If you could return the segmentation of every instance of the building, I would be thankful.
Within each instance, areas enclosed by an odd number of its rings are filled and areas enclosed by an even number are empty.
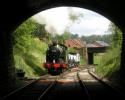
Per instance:
[[[80,55],[85,61],[86,63],[87,59],[87,52],[86,43],[85,42],[80,40],[81,39],[67,39],[69,40],[65,40],[65,45],[69,48],[74,48],[75,49],[77,54],[81,54]],[[68,52],[71,53],[73,52]]]

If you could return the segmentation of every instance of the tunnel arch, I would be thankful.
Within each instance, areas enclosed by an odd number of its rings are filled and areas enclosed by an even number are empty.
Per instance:
[[[13,49],[12,49],[13,47],[11,37],[12,39],[12,34],[11,34],[20,24],[33,15],[44,10],[55,7],[68,6],[78,7],[88,9],[96,12],[102,15],[107,18],[113,22],[122,30],[123,34],[123,41],[125,38],[125,14],[120,12],[124,12],[125,7],[120,5],[124,4],[122,0],[117,1],[111,0],[99,1],[101,0],[92,0],[94,1],[88,0],[47,0],[18,0],[8,1],[2,0],[0,4],[0,9],[1,13],[0,20],[0,54],[1,58],[0,63],[0,79],[2,79],[4,81],[0,83],[0,85],[4,87],[9,85],[7,84],[12,84],[13,86],[14,80],[13,82],[15,75],[12,73],[14,72],[13,63],[13,52],[12,54]],[[122,44],[122,48],[121,67],[121,74],[123,78],[124,80],[125,78],[125,66],[124,62],[125,56],[125,51],[124,44],[125,46],[125,42],[124,40]],[[7,8],[7,9],[5,8],[6,6]],[[11,11],[11,15],[10,13]],[[6,81],[6,85],[5,83]]]
[[[21,12],[19,16],[18,13],[13,14],[15,15],[20,19],[15,19],[18,20],[16,23],[17,24],[13,23],[14,24],[15,24],[11,31],[13,31],[23,22],[30,17],[42,11],[53,8],[60,7],[66,7],[64,6],[73,7],[84,8],[95,12],[105,17],[110,20],[110,21],[114,23],[124,32],[124,26],[122,22],[118,20],[120,19],[120,18],[117,13],[113,12],[115,11],[119,11],[119,6],[115,6],[112,8],[108,3],[109,2],[105,2],[104,4],[100,2],[92,2],[88,0],[89,1],[85,0],[86,1],[82,0],[73,0],[75,1],[67,0],[59,0],[61,1],[55,0],[47,0],[43,2],[42,0],[40,1],[41,0],[34,2],[36,1],[29,0],[32,1],[27,4],[29,5],[24,5],[24,7],[19,8],[19,12],[20,10]],[[14,19],[12,18],[12,20],[16,20]],[[108,4],[107,6],[106,4],[107,4]],[[106,6],[105,8],[105,4]],[[110,3],[111,5],[111,2]]]

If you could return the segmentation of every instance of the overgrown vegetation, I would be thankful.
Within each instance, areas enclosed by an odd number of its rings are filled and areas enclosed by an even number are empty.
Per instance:
[[[108,50],[107,51],[105,54],[99,54],[96,56],[95,57],[96,61],[95,63],[99,65],[96,67],[96,73],[101,76],[104,77],[111,79],[118,78],[119,74],[118,75],[120,67],[121,51],[122,36],[122,32],[117,28],[119,27],[117,27],[113,24],[111,24],[109,28],[109,32],[113,33],[112,34],[112,40],[110,49]]]
[[[31,77],[38,76],[45,73],[45,69],[43,68],[42,63],[44,62],[46,49],[47,49],[47,44],[43,41],[42,41],[35,35],[34,34],[37,28],[37,26],[34,20],[30,19],[28,20],[18,27],[16,31],[13,34],[13,42],[14,46],[13,50],[15,63],[15,66],[17,70],[20,69],[24,71],[26,76],[27,77]]]
[[[95,41],[103,41],[109,44],[112,42],[112,34],[107,34],[103,35],[95,35],[87,36],[83,36],[82,35],[81,40],[86,41],[86,43],[93,43]]]
[[[51,40],[54,39],[58,40],[61,43],[65,43],[63,42],[67,39],[74,39],[79,38],[78,34],[71,34],[69,30],[65,30],[63,34],[61,35],[57,35],[54,37],[49,33],[45,30],[45,25],[43,25],[36,23],[33,19],[29,19],[20,26],[17,29],[13,34],[13,42],[14,46],[13,50],[15,63],[16,69],[21,69],[26,73],[26,77],[29,77],[38,76],[42,74],[46,73],[46,72],[42,65],[45,59],[45,51],[46,53],[48,43],[51,43]],[[121,31],[113,24],[111,24],[108,31],[112,34],[102,36],[98,36],[94,35],[95,36],[84,37],[86,36],[81,37],[82,40],[88,42],[86,43],[91,43],[95,40],[100,40],[109,43],[111,47],[110,48],[105,54],[96,54],[96,61],[95,63],[99,65],[96,68],[96,70],[97,74],[103,77],[109,77],[109,78],[117,74],[115,73],[118,72],[120,67],[120,55],[121,51],[122,35]],[[76,52],[75,49],[71,48],[69,48],[69,51],[72,52]],[[81,55],[82,61],[81,59],[80,64],[84,64],[83,58]],[[72,16],[74,21],[75,19],[75,17]]]

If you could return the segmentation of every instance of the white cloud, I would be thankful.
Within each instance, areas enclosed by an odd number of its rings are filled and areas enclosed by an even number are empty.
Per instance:
[[[94,34],[101,35],[106,34],[105,31],[107,31],[109,23],[110,23],[110,21],[103,17],[101,16],[100,18],[100,15],[88,17],[88,16],[89,15],[85,16],[84,17],[78,25],[77,23],[73,25],[70,29],[71,32],[73,33],[77,33],[81,36],[82,35],[90,35]]]
[[[76,33],[80,35],[80,36],[83,35],[89,35],[96,34],[100,35],[105,34],[105,31],[107,31],[109,23],[110,23],[110,21],[104,17],[96,13],[85,9],[79,8],[73,8],[73,10],[77,13],[75,14],[79,13],[83,13],[83,17],[80,19],[79,23],[74,23],[70,28],[70,30],[71,32],[76,34]],[[46,30],[51,33],[53,33],[62,34],[67,26],[70,26],[71,22],[69,19],[68,12],[68,11],[67,7],[57,7],[59,8],[48,9],[50,10],[43,11],[39,13],[32,17],[35,18],[39,23],[44,24],[46,24]]]

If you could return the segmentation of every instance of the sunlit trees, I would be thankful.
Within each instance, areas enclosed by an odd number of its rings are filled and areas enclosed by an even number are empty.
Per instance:
[[[45,24],[42,24],[36,23],[36,28],[34,32],[33,33],[34,36],[39,38],[41,40],[47,42],[45,41],[50,42],[52,37],[50,33],[46,31],[45,26]]]
[[[117,80],[119,75],[118,72],[119,74],[121,56],[121,51],[122,37],[122,33],[119,28],[112,23],[111,23],[109,27],[108,32],[110,32],[112,34],[111,43],[110,47],[112,47],[108,50],[107,51],[102,57],[101,56],[100,62],[96,69],[96,72],[100,75],[104,77],[106,77],[112,80],[115,78],[115,81],[117,77]]]
[[[35,21],[31,19],[28,19],[30,20],[24,21],[26,22],[21,25],[14,31],[13,36],[13,41],[14,45],[23,43],[22,45],[26,45],[24,43],[26,43],[24,42],[29,40],[27,38],[32,36],[32,34],[36,28]]]
[[[43,36],[44,38],[44,32],[45,34],[44,30],[45,32],[43,25],[42,27],[38,27],[38,23],[37,25],[36,23],[33,19],[29,19],[26,21],[17,28],[13,34],[13,52],[14,56],[15,64],[16,69],[20,69],[24,71],[25,72],[27,77],[31,77],[40,75],[44,73],[45,72],[43,67],[42,66],[42,62],[44,62],[45,58],[45,53],[47,48],[47,44],[39,39],[43,38],[41,37]],[[40,31],[42,32],[39,32]]]
[[[112,34],[112,47],[117,48],[117,47],[121,48],[122,38],[122,33],[119,28],[112,23],[109,25],[109,27],[108,31]]]

